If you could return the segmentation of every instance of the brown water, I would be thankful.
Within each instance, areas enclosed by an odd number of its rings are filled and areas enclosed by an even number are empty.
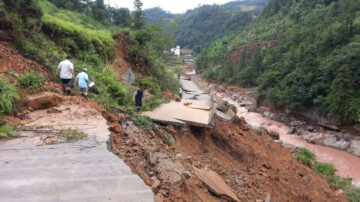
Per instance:
[[[238,117],[244,117],[246,121],[251,127],[256,128],[264,127],[269,131],[273,131],[280,134],[280,140],[284,143],[290,144],[299,147],[305,147],[315,153],[319,161],[332,163],[336,168],[338,170],[337,174],[341,177],[353,177],[353,183],[360,186],[360,157],[351,154],[343,151],[328,147],[319,145],[315,145],[307,142],[297,135],[287,135],[289,128],[285,124],[272,120],[266,117],[259,113],[249,112],[245,107],[241,107],[238,103],[220,93],[217,94],[223,98],[223,99],[236,106],[238,110]]]

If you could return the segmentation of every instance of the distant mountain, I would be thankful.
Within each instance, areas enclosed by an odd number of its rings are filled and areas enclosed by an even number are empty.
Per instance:
[[[201,6],[192,10],[188,10],[185,14],[179,17],[179,25],[174,34],[175,41],[180,45],[194,50],[198,54],[203,48],[208,46],[213,41],[224,36],[228,35],[234,31],[240,29],[253,21],[253,19],[261,13],[263,7],[268,0],[248,0],[246,1],[235,1],[222,5],[207,5]]]
[[[147,23],[150,24],[151,24],[158,21],[159,19],[163,18],[165,20],[170,20],[175,18],[181,15],[182,14],[173,14],[164,10],[163,9],[159,7],[154,7],[156,8],[152,8],[144,10],[145,15],[147,19]]]

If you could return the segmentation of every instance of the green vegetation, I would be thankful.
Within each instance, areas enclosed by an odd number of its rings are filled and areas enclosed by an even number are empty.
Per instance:
[[[172,39],[157,40],[163,36],[162,31],[156,25],[148,26],[144,23],[135,21],[144,21],[139,0],[138,17],[133,19],[125,19],[129,22],[133,21],[137,26],[135,31],[130,28],[121,28],[115,23],[97,18],[95,14],[99,9],[111,13],[111,8],[104,6],[103,1],[87,2],[76,0],[61,1],[57,0],[43,0],[35,1],[31,0],[29,4],[23,5],[23,0],[17,0],[7,7],[3,5],[6,19],[17,31],[12,33],[16,39],[16,44],[21,53],[43,65],[54,73],[59,62],[69,54],[74,57],[75,72],[80,72],[82,68],[88,68],[90,80],[96,82],[96,90],[89,95],[108,109],[112,106],[117,107],[127,105],[132,105],[131,96],[116,74],[107,64],[115,58],[116,40],[120,38],[127,41],[128,47],[120,47],[128,50],[127,57],[145,77],[143,80],[151,92],[155,94],[157,99],[153,99],[146,108],[153,108],[156,103],[160,103],[159,98],[162,90],[176,89],[177,83],[161,63],[160,57],[162,50],[162,44],[165,44]],[[20,80],[24,86],[37,86],[40,82],[30,83],[29,79],[34,81],[34,72],[21,76]],[[22,15],[21,10],[29,8],[37,11],[38,15]],[[55,80],[58,79],[53,75],[49,76]],[[28,26],[31,21],[33,27]]]
[[[309,167],[313,167],[312,166],[316,160],[315,154],[311,152],[311,151],[306,148],[299,148],[298,151],[299,152],[296,156],[296,158],[300,160],[303,164]]]
[[[17,98],[19,97],[17,89],[14,85],[10,84],[9,83],[7,79],[3,77],[0,77],[0,120],[4,114],[5,115],[6,115],[11,113],[13,109],[13,105],[14,105]]]
[[[358,54],[360,54],[360,2],[355,0],[332,1],[334,0],[296,1],[270,0],[260,17],[253,23],[242,30],[215,41],[208,49],[202,51],[196,61],[197,69],[207,78],[244,86],[258,86],[257,96],[259,103],[263,102],[272,103],[276,108],[302,111],[310,108],[340,123],[349,123],[360,122],[360,88],[358,88],[360,77]]]
[[[18,134],[17,133],[12,126],[5,124],[0,123],[0,138],[7,138],[16,137]]]
[[[72,142],[82,139],[86,138],[88,136],[85,133],[80,131],[81,130],[76,129],[72,129],[68,128],[70,129],[65,129],[61,130],[59,134],[61,134],[59,135],[65,137],[67,142]]]
[[[316,157],[315,154],[310,151],[306,148],[299,148],[298,152],[300,153],[295,156],[302,162],[302,163],[311,168],[330,183],[334,185],[338,188],[344,190],[347,195],[349,199],[350,202],[356,202],[360,201],[360,188],[353,185],[352,184],[352,179],[350,178],[341,178],[335,175],[337,170],[333,167],[333,165],[329,163],[324,163],[316,161]]]
[[[253,131],[255,134],[262,136],[263,132],[259,129],[258,128],[254,128]]]
[[[43,86],[45,81],[45,78],[43,74],[42,73],[33,71],[34,72],[27,72],[23,75],[18,76],[17,78],[20,83],[23,87],[32,88],[38,88]]]
[[[16,86],[9,84],[8,80],[4,77],[0,77],[0,138],[9,138],[17,135],[16,134],[16,133],[10,125],[5,124],[1,121],[4,115],[8,115],[8,114],[12,113],[15,102],[19,97],[18,92]]]
[[[175,40],[180,46],[185,47],[192,49],[195,53],[199,53],[209,42],[219,38],[226,35],[235,30],[248,24],[252,21],[252,17],[250,12],[234,11],[227,10],[220,6],[216,5],[208,6],[210,5],[205,5],[200,7],[193,10],[188,11],[185,15],[181,16],[178,21],[179,25],[175,30],[174,35]]]
[[[152,24],[157,22],[161,19],[165,20],[166,21],[171,21],[175,18],[181,15],[176,14],[173,14],[165,11],[159,7],[154,7],[156,8],[152,8],[144,10],[144,13],[148,24]]]
[[[144,116],[141,116],[134,111],[133,111],[129,113],[131,117],[131,119],[137,127],[138,126],[142,126],[146,128],[152,128],[153,124],[152,120],[148,117]]]
[[[103,24],[108,25],[112,23],[116,25],[123,26],[128,26],[131,20],[130,11],[128,8],[116,8],[105,5],[104,0],[97,0],[93,1],[85,0],[87,1],[79,0],[48,0],[52,3],[58,7],[64,9],[77,12],[82,13],[102,23]]]
[[[192,10],[188,10],[185,14],[172,14],[163,10],[159,7],[145,10],[145,14],[147,18],[147,22],[150,24],[155,23],[161,20],[168,22],[176,26],[175,29],[166,28],[166,31],[173,33],[176,43],[183,47],[191,48],[196,53],[198,53],[212,41],[228,34],[243,27],[251,22],[254,18],[260,14],[262,7],[266,4],[268,0],[247,0],[245,1],[235,1],[227,3],[223,5],[207,5],[201,6]]]
[[[169,146],[173,146],[175,143],[175,141],[173,137],[171,136],[167,138],[167,143]]]

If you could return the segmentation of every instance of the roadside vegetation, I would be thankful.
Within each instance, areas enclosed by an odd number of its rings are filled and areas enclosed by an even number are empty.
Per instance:
[[[337,176],[336,175],[336,169],[333,165],[329,163],[325,163],[317,161],[316,158],[315,154],[310,151],[306,148],[299,148],[296,157],[298,159],[305,165],[311,168],[330,183],[331,184],[335,185],[337,188],[341,189],[346,193],[348,197],[350,202],[356,202],[360,201],[360,188],[353,185],[352,184],[352,179],[350,178],[341,178]]]
[[[0,77],[0,138],[9,138],[16,135],[16,134],[12,127],[9,125],[2,123],[1,119],[2,120],[3,116],[11,114],[13,111],[13,105],[14,107],[16,101],[19,97],[18,91],[16,86],[9,83],[9,82],[6,78],[2,77]]]
[[[300,110],[313,109],[339,123],[353,123],[360,122],[360,94],[359,83],[360,77],[358,56],[360,52],[359,40],[360,26],[360,2],[355,0],[334,1],[336,0],[294,1],[270,0],[259,18],[242,30],[215,41],[208,49],[204,49],[196,60],[197,69],[207,78],[244,86],[258,86],[257,98],[261,102],[271,103],[277,108],[286,108],[292,110]]]

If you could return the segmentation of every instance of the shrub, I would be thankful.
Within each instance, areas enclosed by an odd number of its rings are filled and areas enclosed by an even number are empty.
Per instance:
[[[328,180],[334,180],[331,178],[334,178],[337,170],[334,168],[332,164],[328,163],[319,162],[315,162],[314,166],[314,170],[324,178]]]
[[[13,109],[13,106],[18,97],[18,93],[17,88],[13,85],[9,84],[8,80],[6,78],[0,77],[0,119],[3,115],[11,113]]]
[[[137,79],[134,84],[137,85],[142,86],[146,89],[148,89],[151,94],[156,95],[156,96],[161,94],[161,90],[159,86],[149,77],[148,77],[141,79]]]
[[[138,115],[138,114],[135,113],[131,115],[131,118],[135,125],[138,126],[144,126],[146,128],[151,128],[153,126],[153,122],[152,121],[149,117],[143,116]]]
[[[173,137],[171,136],[167,138],[167,143],[169,146],[173,146],[175,143],[175,141]]]
[[[5,124],[6,125],[1,125],[1,122],[0,124],[0,138],[10,138],[16,136],[17,136],[16,130],[15,132],[13,128],[13,127],[9,125]]]
[[[253,131],[254,133],[261,136],[263,132],[259,129],[258,128],[254,128]]]
[[[311,167],[316,160],[315,154],[311,152],[311,151],[306,148],[299,148],[298,151],[300,153],[296,155],[296,158],[300,160],[303,164],[309,167]]]
[[[43,86],[45,81],[45,78],[43,74],[42,73],[33,71],[34,72],[28,72],[21,76],[18,76],[18,80],[23,87],[32,88],[38,88]]]

